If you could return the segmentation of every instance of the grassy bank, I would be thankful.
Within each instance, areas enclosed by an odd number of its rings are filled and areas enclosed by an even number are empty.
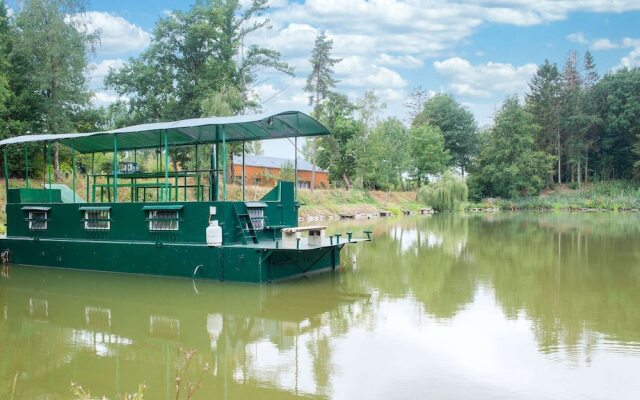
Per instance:
[[[640,186],[634,183],[622,181],[610,181],[606,182],[598,182],[585,185],[580,189],[572,188],[567,185],[561,185],[552,190],[548,190],[537,196],[508,199],[486,199],[478,203],[473,203],[466,209],[483,209],[520,210],[609,210],[613,211],[622,210],[640,210]]]

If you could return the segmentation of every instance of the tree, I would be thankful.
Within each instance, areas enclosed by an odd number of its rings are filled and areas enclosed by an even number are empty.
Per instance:
[[[410,135],[410,140],[411,146],[410,151],[412,163],[412,175],[417,181],[419,187],[424,182],[429,182],[429,175],[437,175],[443,173],[450,161],[451,157],[448,149],[445,148],[445,142],[443,134],[438,127],[427,125],[423,125],[411,128]]]
[[[537,148],[549,154],[556,154],[556,158],[558,162],[557,177],[558,184],[561,184],[561,151],[560,128],[559,114],[560,108],[560,74],[556,64],[545,60],[544,64],[540,66],[529,84],[530,93],[526,95],[526,105],[528,110],[532,115],[535,121],[540,128],[537,132],[535,139]],[[552,172],[549,177],[554,177]]]
[[[280,60],[280,54],[276,51],[253,45],[245,50],[243,42],[248,34],[270,28],[268,19],[260,18],[268,8],[266,0],[252,0],[245,9],[238,0],[200,0],[188,11],[174,11],[170,16],[160,19],[156,25],[150,46],[139,57],[130,59],[128,63],[118,70],[111,70],[105,79],[105,86],[128,98],[129,123],[172,120],[197,117],[204,115],[236,115],[248,109],[257,109],[259,105],[252,96],[251,89],[259,70],[270,69],[292,75],[292,68]],[[189,149],[173,148],[171,152],[174,167],[189,162],[191,153]]]
[[[0,0],[0,116],[3,116],[7,110],[7,103],[12,94],[9,85],[9,74],[10,64],[8,56],[12,46],[12,34],[5,4],[3,0]]]
[[[590,97],[593,103],[594,111],[598,117],[601,133],[597,145],[599,151],[594,156],[594,163],[601,178],[606,179],[614,178],[621,179],[628,179],[634,176],[640,177],[640,68],[631,69],[624,68],[608,74],[593,86]]]
[[[427,124],[439,128],[445,140],[445,149],[449,150],[451,157],[451,164],[460,167],[463,176],[472,158],[477,151],[477,128],[475,120],[471,112],[456,102],[452,96],[447,94],[438,94],[425,102],[423,110],[414,118],[412,125],[415,127]]]
[[[309,100],[309,105],[314,107],[313,115],[317,118],[321,115],[321,104],[329,95],[338,82],[334,77],[334,72],[333,67],[342,60],[330,57],[333,45],[333,41],[327,38],[324,29],[316,38],[310,61],[311,69],[306,81],[305,92],[310,93]],[[309,138],[310,156],[309,160],[312,162],[311,186],[311,192],[315,187],[315,172],[317,160],[317,147],[315,138]]]
[[[422,86],[416,86],[412,91],[405,105],[405,106],[409,108],[409,117],[412,122],[417,116],[422,111],[424,107],[424,103],[429,99],[429,91],[422,88]]]
[[[583,85],[582,78],[578,69],[578,59],[576,51],[571,51],[568,56],[563,69],[561,79],[562,84],[561,95],[561,123],[565,133],[565,146],[567,165],[571,174],[571,183],[576,179],[576,170],[580,170],[585,141],[584,138],[584,118],[581,114],[582,87]],[[577,176],[580,185],[580,172]]]
[[[480,153],[475,167],[472,171],[469,180],[470,190],[477,195],[512,197],[537,194],[546,185],[546,178],[552,169],[553,157],[535,148],[535,136],[540,128],[535,123],[532,115],[520,105],[516,95],[506,99],[495,118],[494,127],[482,135]]]
[[[17,16],[16,23],[20,32],[14,50],[16,57],[28,61],[28,73],[20,78],[28,81],[40,104],[41,122],[45,132],[60,133],[74,131],[73,116],[88,106],[92,93],[88,88],[86,74],[89,65],[88,58],[93,51],[98,38],[97,34],[87,34],[83,17],[85,3],[81,0],[27,0]],[[56,178],[60,179],[59,147],[54,146],[54,166]]]
[[[365,151],[358,157],[359,168],[367,167],[362,170],[363,186],[368,188],[383,189],[389,189],[393,187],[399,187],[402,183],[402,174],[409,169],[409,162],[410,158],[409,151],[410,145],[409,132],[402,122],[396,118],[390,118],[378,123],[367,138],[363,146]]]
[[[243,101],[229,103],[233,115],[259,106],[251,97],[250,88],[255,82],[257,72],[262,69],[271,69],[292,75],[292,67],[281,61],[279,52],[254,45],[245,50],[243,43],[248,34],[269,28],[269,19],[260,18],[268,8],[266,0],[252,0],[246,8],[242,8],[239,0],[199,0],[191,9],[184,11],[175,10],[170,16],[160,19],[156,25],[150,46],[139,57],[130,59],[128,63],[118,70],[111,70],[105,79],[105,85],[120,94],[129,97],[129,112],[135,122],[159,121],[195,117],[203,114],[203,103],[209,98],[230,88],[236,89]]]
[[[356,107],[348,101],[346,96],[335,93],[331,93],[322,107],[319,119],[331,130],[332,135],[324,136],[318,139],[317,161],[320,167],[329,171],[329,176],[332,181],[342,180],[346,189],[350,189],[352,185],[352,179],[356,170],[356,157],[354,149],[364,129],[361,123],[355,119],[353,115]]]

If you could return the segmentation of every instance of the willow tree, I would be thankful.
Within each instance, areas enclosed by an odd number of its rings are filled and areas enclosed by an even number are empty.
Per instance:
[[[314,107],[313,115],[318,119],[321,114],[321,104],[330,94],[332,90],[339,81],[334,78],[334,72],[333,67],[342,60],[331,57],[331,53],[333,46],[333,41],[327,38],[325,31],[321,31],[316,38],[313,50],[309,61],[311,65],[311,70],[307,78],[304,90],[310,94],[309,99],[309,105]],[[310,138],[310,151],[312,167],[311,184],[311,192],[315,187],[315,174],[317,158],[317,144],[315,138]]]

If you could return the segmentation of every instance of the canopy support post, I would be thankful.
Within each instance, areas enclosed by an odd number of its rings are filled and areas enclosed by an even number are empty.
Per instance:
[[[118,165],[117,144],[117,135],[114,135],[114,150],[113,159],[114,181],[114,203],[118,203]]]
[[[93,181],[92,181],[94,189],[93,191],[92,189],[92,194],[91,201],[95,203],[95,153],[92,153],[91,162],[91,173]],[[87,203],[89,200],[89,190],[90,182],[89,175],[87,175],[87,184],[86,193]]]
[[[25,175],[26,183],[26,187],[28,190],[30,186],[29,179],[29,173],[28,154],[28,143],[25,143],[25,147],[24,151],[25,155]]]
[[[218,202],[219,198],[218,190],[219,188],[218,181],[219,183],[219,152],[220,148],[219,141],[219,127],[220,126],[216,125],[216,133],[215,156],[215,160],[214,158],[215,166],[214,192],[213,200]]]
[[[294,200],[297,201],[298,187],[298,156],[297,135],[294,139],[294,154],[295,152],[294,161]]]
[[[8,201],[9,179],[8,174],[7,150],[7,148],[6,144],[3,150],[4,168],[4,172],[5,188],[7,203]]]
[[[47,170],[48,174],[49,192],[49,202],[52,203],[52,199],[51,172],[51,146],[46,144],[45,145],[47,152]]]
[[[200,201],[200,178],[199,169],[198,148],[198,143],[196,143],[195,146],[195,161],[196,181],[196,201]]]
[[[76,176],[75,155],[75,148],[73,140],[71,143],[72,155],[72,183],[73,199],[73,203],[76,203]]]
[[[245,201],[245,188],[246,184],[245,182],[246,178],[245,165],[245,141],[243,141],[242,144],[242,200]]]
[[[222,162],[223,184],[223,198],[226,202],[227,198],[227,156],[226,139],[225,128],[223,124],[221,128],[222,134]]]
[[[168,148],[168,137],[167,130],[164,130],[164,135],[165,163],[164,167],[165,183],[165,201],[170,201],[170,193],[168,183],[168,165],[169,161]]]

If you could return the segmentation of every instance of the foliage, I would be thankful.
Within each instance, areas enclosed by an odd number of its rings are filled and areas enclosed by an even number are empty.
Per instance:
[[[358,159],[358,165],[362,168],[363,186],[370,189],[387,189],[398,188],[402,186],[402,175],[409,167],[409,159],[408,155],[410,143],[409,131],[400,120],[392,117],[378,123],[364,142],[364,152]]]
[[[451,155],[450,165],[455,165],[459,167],[463,176],[470,162],[472,157],[476,152],[478,142],[476,133],[477,129],[476,123],[472,113],[461,105],[449,94],[438,94],[425,102],[423,109],[413,120],[412,126],[418,127],[425,125],[430,125],[439,128],[444,138],[445,143],[445,147]]]
[[[418,187],[423,182],[428,182],[430,175],[437,175],[442,173],[446,168],[451,158],[449,152],[445,147],[445,140],[439,128],[428,125],[413,127],[410,132],[410,141],[411,169],[412,177],[418,181]]]
[[[279,179],[283,181],[289,181],[293,182],[295,179],[295,171],[294,166],[291,162],[287,161],[281,166],[279,175]]]
[[[446,171],[438,181],[431,183],[420,188],[417,193],[417,198],[419,202],[430,206],[439,211],[454,211],[460,209],[467,200],[468,196],[468,190],[466,182],[461,177],[456,177],[452,171]]]
[[[333,181],[342,181],[345,188],[349,189],[352,185],[352,180],[356,170],[356,155],[354,149],[358,140],[362,135],[363,129],[362,124],[355,119],[353,115],[355,108],[344,95],[331,93],[321,110],[320,120],[332,131],[332,135],[320,137],[317,141],[318,155],[317,161],[320,167],[329,171],[329,178]]]
[[[473,195],[512,197],[538,193],[546,184],[546,177],[551,172],[553,157],[536,149],[534,139],[540,127],[534,123],[532,115],[521,106],[516,96],[505,101],[495,118],[494,127],[482,135],[481,148],[476,167],[472,172],[469,184],[472,188]]]
[[[203,114],[203,105],[229,88],[235,88],[243,101],[227,101],[228,111],[236,114],[247,108],[255,108],[259,105],[251,99],[250,89],[255,80],[257,71],[265,68],[292,74],[292,68],[281,61],[279,52],[253,45],[244,50],[243,43],[248,34],[269,28],[269,20],[261,17],[268,8],[266,0],[252,0],[245,9],[238,0],[221,1],[213,0],[202,0],[186,11],[175,10],[168,16],[160,19],[155,27],[152,41],[148,49],[118,70],[111,70],[105,80],[106,86],[129,98],[129,114],[133,118],[131,122],[168,120],[195,117]],[[242,60],[237,60],[238,53],[243,55]]]

